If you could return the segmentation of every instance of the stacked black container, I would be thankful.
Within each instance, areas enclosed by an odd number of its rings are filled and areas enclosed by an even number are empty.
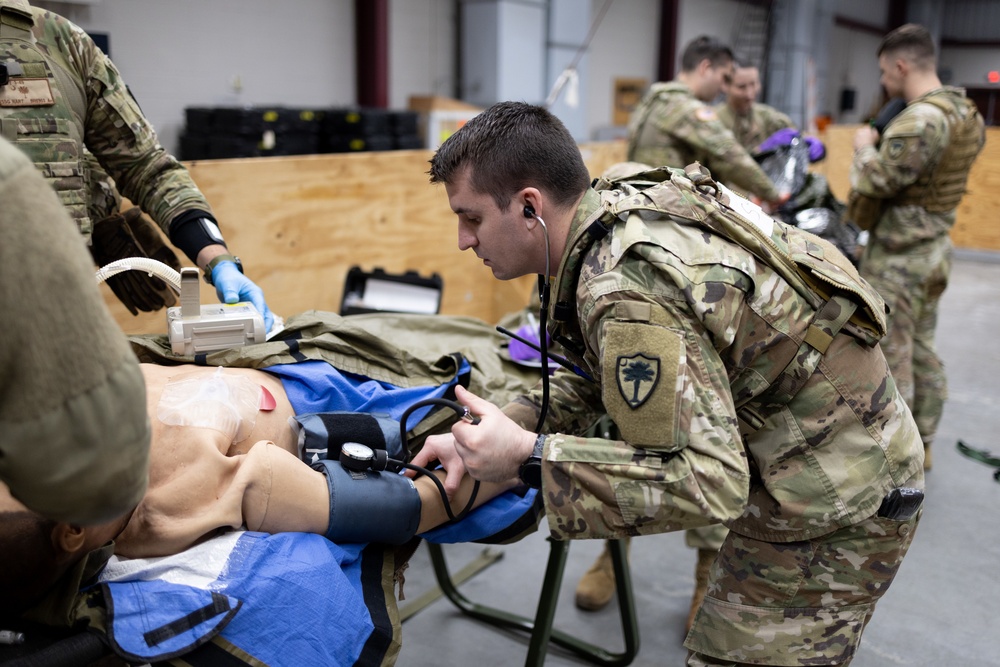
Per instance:
[[[188,160],[286,155],[424,148],[424,143],[418,132],[418,116],[417,112],[362,108],[302,109],[279,107],[190,107],[185,109],[186,126],[181,138],[181,159]]]
[[[277,107],[217,107],[211,108],[193,107],[185,109],[186,127],[181,139],[181,157],[186,160],[308,154],[319,152],[319,131],[324,111],[320,110]]]

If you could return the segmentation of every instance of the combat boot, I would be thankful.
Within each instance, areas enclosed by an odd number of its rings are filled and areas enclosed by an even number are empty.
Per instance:
[[[576,592],[575,603],[578,608],[588,611],[596,611],[607,605],[615,594],[616,587],[612,561],[609,547],[606,541],[603,551],[591,567],[579,580]],[[624,538],[626,542],[626,549],[630,549],[630,538]]]
[[[695,587],[691,602],[688,618],[686,624],[686,631],[689,632],[693,624],[695,616],[703,601],[706,595],[707,591],[710,568],[716,557],[718,552],[710,549],[698,549],[698,553],[695,574]]]

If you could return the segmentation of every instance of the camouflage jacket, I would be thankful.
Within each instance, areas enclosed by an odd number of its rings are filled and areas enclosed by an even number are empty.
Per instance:
[[[655,166],[683,167],[696,161],[707,167],[721,180],[744,191],[750,192],[767,201],[776,201],[780,194],[761,168],[720,121],[714,109],[696,98],[689,87],[679,82],[654,83],[633,112],[629,126],[628,160]]]
[[[715,107],[720,122],[726,127],[732,131],[738,143],[748,151],[752,152],[766,139],[776,131],[787,128],[793,128],[794,124],[787,115],[774,108],[764,104],[754,103],[748,115],[737,115],[728,104],[722,103]]]
[[[898,485],[922,486],[922,449],[915,424],[895,386],[877,341],[884,329],[884,312],[878,334],[855,324],[854,310],[877,320],[882,301],[841,254],[825,241],[767,217],[759,208],[713,183],[699,191],[684,172],[671,170],[670,179],[637,194],[626,185],[586,193],[576,213],[554,288],[553,320],[563,325],[551,330],[595,383],[560,368],[553,378],[543,462],[543,492],[550,529],[559,538],[605,538],[662,532],[722,522],[737,533],[771,541],[795,541],[819,536],[873,515],[887,492]],[[506,413],[527,428],[532,428],[542,399],[539,388],[505,407]],[[621,442],[575,436],[605,410],[621,431]],[[722,216],[738,217],[756,226],[747,248],[719,233]],[[818,343],[815,327],[831,314],[830,304],[863,304],[857,309],[832,308],[844,328]],[[834,284],[845,286],[849,300],[822,297]],[[802,273],[793,264],[809,266]]]
[[[60,195],[84,235],[89,239],[94,215],[114,213],[89,210],[91,193],[99,188],[93,181],[83,149],[88,149],[115,182],[120,192],[148,213],[167,233],[169,223],[180,213],[193,209],[212,211],[185,168],[160,145],[155,132],[132,97],[114,64],[78,26],[51,12],[28,6],[27,0],[0,0],[0,60],[18,65],[8,85],[0,88],[0,125],[3,135],[29,155]]]
[[[955,221],[955,209],[958,197],[948,197],[947,207],[934,206],[934,202],[918,203],[918,194],[934,179],[952,176],[959,179],[959,196],[964,186],[972,160],[985,144],[984,121],[965,96],[964,89],[944,87],[933,90],[914,100],[887,126],[878,146],[867,146],[855,152],[850,173],[851,189],[864,196],[883,201],[881,215],[872,231],[872,238],[890,249],[900,249],[925,240],[941,237],[949,232]],[[968,157],[959,164],[943,159],[952,150],[963,153]],[[957,174],[941,174],[942,168],[951,165],[961,171]],[[962,133],[957,120],[967,118],[967,131]],[[942,107],[954,109],[954,113],[946,113]]]

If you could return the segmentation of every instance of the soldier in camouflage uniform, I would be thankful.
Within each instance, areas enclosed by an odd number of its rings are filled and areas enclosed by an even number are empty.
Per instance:
[[[715,106],[719,121],[732,132],[739,144],[751,152],[776,131],[787,128],[794,128],[794,124],[787,115],[772,107],[756,101],[761,88],[758,68],[752,65],[737,63],[731,82],[726,87],[726,102]]]
[[[550,332],[593,381],[561,368],[552,376],[548,416],[540,435],[532,432],[544,405],[541,387],[501,408],[462,389],[455,396],[483,419],[479,425],[456,424],[448,435],[430,437],[414,462],[440,461],[448,471],[445,488],[455,489],[463,471],[483,480],[520,479],[540,486],[551,533],[556,539],[617,538],[723,523],[731,530],[711,571],[708,594],[687,637],[690,665],[844,665],[851,661],[876,602],[888,588],[913,537],[922,498],[923,473],[920,437],[877,343],[885,331],[883,302],[840,253],[823,240],[777,221],[716,182],[697,164],[684,171],[665,168],[590,187],[588,172],[568,130],[546,110],[520,103],[499,103],[483,112],[442,144],[431,161],[431,181],[444,183],[451,206],[458,216],[459,248],[472,249],[501,280],[555,268]],[[578,437],[595,418],[606,411],[620,430],[621,440]]]
[[[985,143],[984,121],[973,103],[960,88],[942,86],[936,72],[936,60],[933,40],[925,28],[910,23],[886,35],[878,51],[881,81],[890,97],[902,97],[909,104],[889,123],[880,139],[872,127],[858,129],[850,175],[851,191],[849,214],[861,228],[870,228],[870,238],[859,264],[862,275],[878,290],[890,308],[889,333],[882,346],[900,390],[912,410],[925,448],[925,467],[930,468],[930,449],[947,396],[945,370],[933,347],[939,301],[946,287],[951,266],[952,248],[949,232],[954,224],[971,165]],[[853,205],[860,199],[875,205],[862,208]]]
[[[764,172],[728,129],[720,121],[714,109],[707,104],[716,97],[733,75],[733,55],[730,48],[712,38],[703,36],[689,43],[682,55],[682,68],[675,81],[653,84],[634,111],[630,120],[627,160],[658,166],[682,167],[694,162],[699,162],[710,169],[718,178],[766,202],[779,202],[787,197],[787,193],[779,193]]]
[[[269,329],[273,320],[260,288],[242,273],[242,265],[228,250],[208,204],[184,167],[160,146],[154,131],[131,96],[116,67],[81,28],[54,13],[31,7],[26,0],[0,0],[0,128],[5,137],[27,153],[53,186],[89,244],[95,223],[90,213],[107,208],[89,200],[96,189],[85,154],[86,149],[113,179],[121,193],[148,213],[178,248],[206,273],[206,279],[216,287],[220,300],[230,303],[240,300],[252,302],[264,317]]]

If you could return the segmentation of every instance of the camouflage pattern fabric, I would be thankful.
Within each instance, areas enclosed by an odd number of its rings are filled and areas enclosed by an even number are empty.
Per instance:
[[[975,157],[985,143],[983,121],[977,112],[971,120],[973,132],[963,138],[968,145],[952,146],[960,130],[940,106],[955,108],[955,117],[968,106],[963,90],[945,86],[912,101],[887,127],[878,147],[865,147],[855,152],[850,174],[852,191],[885,202],[859,265],[862,275],[876,287],[891,307],[889,336],[883,345],[895,378],[915,417],[924,443],[929,446],[936,432],[947,391],[942,363],[933,348],[938,302],[946,286],[951,262],[951,246],[947,236],[955,221],[957,201],[943,212],[933,202],[913,203],[920,195],[913,190],[931,186],[933,179],[954,180],[954,176],[938,174],[949,149]],[[963,184],[971,164],[965,164],[963,173],[957,175]]]
[[[681,168],[694,162],[699,162],[708,168],[721,180],[767,201],[779,200],[779,194],[764,172],[719,119],[714,109],[697,99],[689,87],[679,82],[654,83],[631,115],[627,160],[651,165]]]
[[[121,193],[149,214],[166,233],[170,222],[180,213],[193,209],[212,211],[185,168],[160,145],[155,132],[132,97],[115,66],[79,27],[56,14],[29,6],[25,0],[0,0],[3,23],[0,33],[0,60],[21,62],[25,76],[12,76],[7,90],[30,85],[49,91],[53,103],[0,105],[0,125],[6,137],[27,152],[58,193],[88,240],[92,222],[88,211],[91,176],[83,151],[85,146],[114,181]],[[29,23],[21,25],[19,18],[30,12]]]
[[[820,302],[778,268],[787,257],[810,258],[816,270],[834,271],[868,300],[882,302],[832,246],[767,216],[757,208],[722,189],[697,188],[684,172],[672,169],[669,180],[636,193],[624,183],[605,191],[588,190],[577,211],[554,289],[553,319],[566,318],[552,332],[596,384],[559,369],[552,380],[542,488],[550,531],[557,539],[618,538],[722,523],[731,530],[727,545],[746,537],[778,551],[802,541],[833,545],[875,514],[886,493],[897,486],[923,487],[922,452],[916,426],[894,383],[880,348],[856,328],[833,335],[812,372],[799,372],[802,387],[786,402],[768,399],[789,379],[784,369],[800,358]],[[736,642],[772,627],[775,613],[790,612],[797,600],[782,598],[726,622]],[[835,664],[845,650],[827,651],[824,627],[796,623],[791,615],[787,629],[817,647],[801,664]],[[740,218],[759,229],[759,256],[716,231],[712,223],[722,217]],[[605,409],[620,429],[622,441],[568,436]],[[532,429],[542,397],[538,388],[504,408],[507,415]],[[863,584],[872,576],[867,567],[843,576],[873,603]],[[769,651],[754,664],[784,664],[784,653]],[[810,612],[819,617],[836,613],[833,599]],[[595,223],[610,228],[606,235],[591,243]],[[820,577],[816,586],[838,589],[844,584]],[[734,579],[732,595],[751,595]],[[727,659],[727,652],[705,648],[707,654]],[[711,583],[720,591],[719,570]]]
[[[881,345],[900,392],[911,409],[925,447],[932,445],[947,397],[947,381],[943,363],[935,351],[934,341],[940,299],[947,286],[952,262],[952,244],[948,234],[909,248],[904,253],[892,252],[880,244],[869,244],[862,255],[861,268],[868,280],[881,294],[889,307],[889,332]]]
[[[912,541],[920,517],[919,513],[905,522],[873,517],[816,540],[787,543],[770,543],[732,534],[712,566],[708,592],[684,645],[691,651],[688,666],[714,665],[848,665],[856,653],[862,633],[877,603],[890,585]]]
[[[795,127],[793,122],[787,115],[768,105],[753,102],[749,113],[745,115],[736,114],[728,104],[722,103],[714,107],[720,122],[733,133],[738,143],[748,151],[753,152],[761,143],[775,132],[782,129]]]

